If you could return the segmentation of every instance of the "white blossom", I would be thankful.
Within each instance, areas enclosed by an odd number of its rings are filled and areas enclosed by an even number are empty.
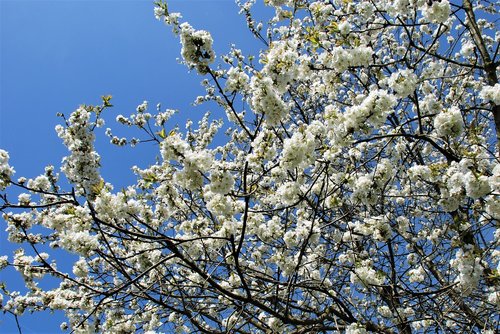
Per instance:
[[[276,125],[285,118],[288,111],[288,106],[282,99],[273,86],[273,82],[271,78],[266,77],[262,79],[258,79],[255,75],[251,80],[250,86],[252,91],[251,104],[257,113],[265,114],[268,121],[269,125]]]
[[[315,142],[314,138],[312,134],[308,132],[303,133],[297,132],[290,138],[285,140],[283,150],[281,161],[283,167],[290,170],[291,169],[299,167],[309,163],[314,159]]]
[[[9,158],[9,153],[5,151],[0,149],[0,190],[3,190],[9,184],[10,178],[14,173],[15,172],[13,168],[8,164]]]
[[[417,81],[417,75],[412,71],[407,69],[393,73],[390,77],[388,81],[389,81],[389,86],[396,92],[399,97],[406,97],[413,93],[416,87]]]
[[[484,86],[480,92],[480,97],[485,100],[493,102],[496,105],[500,105],[500,83],[499,85],[498,83],[493,86]]]
[[[352,283],[357,283],[361,284],[365,286],[372,285],[382,285],[385,281],[385,277],[383,274],[376,271],[367,264],[362,265],[364,266],[356,267],[355,269],[351,274],[351,279],[350,277]]]
[[[205,74],[207,71],[207,66],[213,62],[215,58],[215,54],[212,48],[213,41],[211,36],[207,31],[201,30],[195,30],[187,23],[182,23],[180,26],[180,35],[182,47],[181,54],[186,64],[190,67],[195,67],[200,74]]]
[[[480,258],[474,256],[473,252],[460,249],[456,254],[454,259],[450,261],[451,266],[457,270],[458,274],[456,280],[460,285],[462,289],[462,293],[466,295],[470,294],[475,289],[479,282],[483,269]]]
[[[439,1],[432,1],[428,3],[426,2],[422,7],[422,14],[428,21],[436,23],[441,23],[445,22],[448,18],[450,14],[450,4],[448,0],[443,0]]]
[[[452,108],[439,113],[434,120],[434,126],[438,135],[443,137],[448,136],[457,136],[461,134],[464,127],[464,124],[460,110],[456,107],[452,107]]]
[[[100,166],[100,157],[94,149],[94,134],[89,130],[92,126],[91,117],[91,113],[86,109],[81,107],[75,111],[67,121],[68,126],[65,128],[60,125],[56,126],[56,131],[58,135],[63,141],[65,145],[71,153],[67,156],[63,158],[63,165],[61,169],[65,174],[69,181],[75,184],[80,192],[92,193],[92,187],[99,183],[101,179],[98,170]]]
[[[231,67],[227,73],[226,90],[231,92],[233,91],[237,91],[244,90],[247,88],[249,81],[249,77],[241,68],[235,67]]]
[[[365,328],[365,327],[358,323],[353,323],[346,327],[346,329],[345,333],[348,334],[366,334],[367,332]]]

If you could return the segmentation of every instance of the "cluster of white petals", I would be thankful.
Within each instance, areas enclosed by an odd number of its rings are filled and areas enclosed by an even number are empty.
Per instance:
[[[182,46],[181,54],[186,64],[190,67],[195,67],[200,74],[206,73],[207,69],[207,66],[213,62],[215,58],[215,54],[212,47],[213,41],[211,35],[207,31],[201,30],[196,30],[187,23],[185,22],[180,25],[180,38]]]
[[[315,139],[312,133],[308,131],[302,132],[297,132],[290,138],[285,139],[283,146],[283,150],[281,159],[281,163],[284,168],[290,170],[296,168],[303,168],[308,165],[310,165],[314,158],[315,154]]]
[[[412,71],[407,69],[405,70],[399,71],[392,74],[389,78],[389,85],[396,93],[400,97],[406,97],[411,94],[412,94],[416,87],[417,81],[417,75]]]
[[[100,164],[100,156],[94,149],[94,141],[95,137],[91,129],[94,125],[91,120],[91,112],[85,108],[81,107],[73,112],[67,122],[67,127],[60,125],[56,126],[57,135],[61,138],[71,154],[63,159],[63,165],[61,169],[64,173],[70,182],[76,185],[79,192],[91,193],[93,186],[100,182],[99,170]]]
[[[484,86],[480,92],[480,97],[484,99],[485,100],[490,101],[497,105],[500,105],[500,83],[498,83],[493,86]]]
[[[345,333],[348,334],[366,334],[367,332],[364,326],[360,324],[356,323],[353,323],[348,326],[347,327]]]
[[[252,93],[252,97],[250,102],[255,111],[255,112],[263,114],[266,116],[269,125],[276,125],[287,117],[289,108],[275,88],[272,79],[268,77],[260,78],[257,76],[252,77],[250,85]]]
[[[381,285],[385,282],[385,278],[383,274],[376,272],[368,263],[364,263],[357,267],[351,274],[351,282],[360,284],[365,286],[374,285]]]
[[[14,174],[14,169],[8,164],[9,160],[9,156],[8,152],[5,151],[0,149],[0,189],[3,190],[8,184],[12,175]]]
[[[434,120],[434,126],[438,135],[443,137],[450,136],[456,136],[460,135],[463,129],[464,124],[460,110],[456,106],[438,113]]]
[[[451,267],[457,269],[458,273],[456,280],[460,285],[463,293],[467,294],[471,293],[478,284],[482,273],[484,268],[481,263],[481,258],[474,256],[473,251],[465,251],[460,249],[457,253],[454,259],[453,258],[450,262]]]
[[[362,102],[349,108],[348,107],[343,115],[344,126],[347,132],[357,131],[367,126],[368,124],[374,127],[378,127],[384,123],[388,114],[392,111],[392,109],[396,102],[393,96],[383,90],[375,90],[370,92],[367,96],[361,95],[356,99]]]
[[[345,48],[338,46],[332,48],[329,52],[324,52],[319,55],[319,59],[323,65],[331,68],[337,72],[342,72],[346,70],[350,67],[367,66],[369,65],[374,53],[370,47],[364,46],[356,48]]]
[[[228,70],[227,75],[228,77],[226,83],[226,90],[231,92],[233,91],[237,91],[244,90],[247,88],[249,80],[249,76],[240,68],[236,67],[232,67]]]
[[[436,23],[442,23],[446,21],[449,17],[451,8],[450,4],[448,0],[441,0],[439,1],[427,1],[421,6],[422,13],[425,19],[431,22]]]

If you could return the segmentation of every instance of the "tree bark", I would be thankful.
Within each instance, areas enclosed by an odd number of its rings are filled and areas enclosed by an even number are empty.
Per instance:
[[[463,7],[467,16],[467,26],[476,46],[480,53],[482,59],[488,85],[493,86],[498,83],[498,77],[496,73],[497,64],[493,62],[488,52],[480,30],[477,24],[477,21],[474,13],[472,4],[470,0],[463,0]],[[500,159],[500,106],[492,102],[493,106],[491,110],[493,115],[496,131],[496,143],[497,155]]]

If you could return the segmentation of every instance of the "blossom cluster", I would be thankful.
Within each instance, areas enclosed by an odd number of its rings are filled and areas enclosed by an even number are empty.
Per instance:
[[[207,31],[201,30],[195,30],[187,22],[180,24],[180,38],[182,46],[181,53],[184,60],[189,67],[195,67],[200,74],[204,74],[207,70],[207,66],[213,62],[215,57],[215,54],[212,47],[213,41],[211,36]]]
[[[0,189],[3,190],[9,183],[11,177],[14,173],[14,169],[8,164],[9,158],[9,153],[3,150],[0,150]]]
[[[102,121],[95,124],[91,121],[92,110],[88,110],[88,108],[80,107],[70,116],[65,127],[61,125],[56,126],[57,135],[61,138],[71,154],[63,159],[63,165],[61,169],[65,174],[69,181],[76,185],[79,192],[91,193],[93,186],[100,182],[100,178],[98,170],[100,166],[100,156],[94,149],[94,140],[95,136],[91,130],[92,126],[103,126]]]

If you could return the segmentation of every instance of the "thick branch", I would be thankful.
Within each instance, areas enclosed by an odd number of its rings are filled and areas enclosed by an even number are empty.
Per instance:
[[[467,17],[467,26],[476,46],[480,53],[483,63],[488,85],[493,86],[498,83],[498,78],[496,72],[497,64],[494,64],[488,52],[474,13],[472,5],[470,0],[464,0],[463,4]],[[500,155],[500,106],[493,103],[492,111],[495,124],[497,139],[497,155]]]

